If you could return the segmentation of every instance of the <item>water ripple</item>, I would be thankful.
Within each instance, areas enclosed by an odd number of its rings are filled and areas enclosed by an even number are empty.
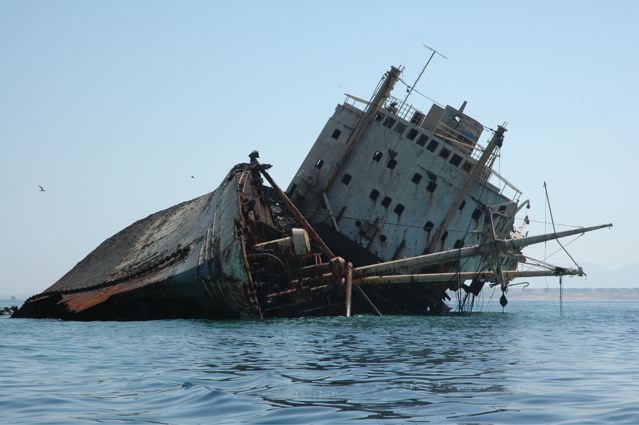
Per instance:
[[[78,323],[21,319],[0,319],[0,355],[3,361],[0,371],[0,410],[6,423],[50,424],[55,423],[143,423],[154,424],[247,423],[270,424],[305,423],[328,424],[356,421],[360,423],[456,423],[460,424],[527,423],[639,423],[639,408],[636,404],[639,348],[636,343],[639,308],[629,303],[568,303],[562,316],[551,303],[519,302],[505,314],[486,311],[469,317],[391,317],[313,318],[240,322],[183,321]]]

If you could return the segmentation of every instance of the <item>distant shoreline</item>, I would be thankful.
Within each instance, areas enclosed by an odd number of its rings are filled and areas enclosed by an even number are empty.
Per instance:
[[[563,301],[605,301],[628,302],[635,302],[639,301],[639,288],[564,288],[563,293]],[[559,299],[559,288],[555,286],[551,288],[529,288],[523,289],[519,287],[514,287],[508,291],[507,297],[512,300],[541,301],[550,301]]]
[[[577,288],[572,287],[563,289],[563,301],[568,302],[591,301],[622,302],[639,302],[639,288]],[[507,299],[514,301],[559,301],[559,288],[555,284],[553,287],[545,288],[523,288],[520,286],[516,286],[510,289],[507,293]],[[26,298],[6,296],[0,296],[0,308],[4,307],[21,306]],[[492,292],[492,289],[483,291],[481,296],[487,299]],[[499,297],[501,292],[497,288],[493,296]],[[454,299],[454,293],[449,292],[450,297]]]

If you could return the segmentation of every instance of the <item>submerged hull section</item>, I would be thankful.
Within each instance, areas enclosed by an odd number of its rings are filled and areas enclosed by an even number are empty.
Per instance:
[[[17,313],[15,317],[51,317],[85,319],[148,319],[174,317],[197,317],[216,318],[249,317],[253,315],[246,288],[249,281],[247,266],[243,259],[242,246],[238,238],[236,225],[240,213],[238,181],[244,173],[235,171],[213,192],[151,215],[133,224],[105,241],[54,284],[42,293],[30,298]]]
[[[105,241],[47,290],[28,299],[13,317],[54,318],[77,320],[138,320],[180,318],[206,318],[213,319],[344,315],[346,304],[351,314],[422,314],[439,312],[447,285],[411,283],[368,285],[366,289],[358,287],[347,297],[346,282],[353,270],[342,258],[335,255],[265,171],[266,166],[256,163],[237,165],[215,191],[154,214],[131,225]],[[263,185],[262,174],[269,179],[271,187]],[[339,242],[333,242],[332,247],[339,248]]]

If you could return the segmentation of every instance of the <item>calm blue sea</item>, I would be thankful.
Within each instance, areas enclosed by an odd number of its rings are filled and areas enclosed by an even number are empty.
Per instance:
[[[82,323],[0,317],[0,420],[6,424],[334,424],[338,423],[375,424],[435,423],[440,424],[534,424],[639,423],[639,302],[565,302],[562,314],[556,301],[511,301],[503,315],[496,300],[475,304],[482,310],[469,317],[345,317],[256,321],[174,321]],[[16,303],[5,299],[0,306]]]

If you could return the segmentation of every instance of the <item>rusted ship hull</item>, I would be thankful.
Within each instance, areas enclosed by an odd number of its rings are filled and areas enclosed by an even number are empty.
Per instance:
[[[290,278],[283,274],[300,273],[297,269],[310,266],[307,286],[322,283],[324,287],[317,291],[329,294],[341,284],[341,269],[326,277],[323,272],[330,263],[321,264],[325,255],[313,244],[301,253],[282,253],[280,247],[253,248],[257,244],[284,237],[301,224],[283,205],[272,188],[263,186],[260,173],[265,167],[258,164],[235,166],[218,189],[208,194],[154,214],[131,225],[104,242],[47,290],[28,299],[13,317],[54,318],[87,320],[104,319],[127,320],[169,318],[245,318],[275,315],[300,315],[300,309],[312,309],[321,314],[330,314],[333,310],[329,301],[315,302],[315,295],[304,302],[304,295],[294,290],[288,297],[284,295],[268,297],[270,293],[290,290]]]
[[[231,229],[225,228],[233,225],[238,216],[237,175],[230,175],[216,191],[154,214],[133,224],[105,241],[53,285],[42,293],[28,299],[15,317],[49,317],[91,319],[107,318],[120,319],[140,319],[164,317],[229,317],[249,314],[250,310],[243,286],[228,284],[233,281],[247,282],[245,269],[240,266],[241,252]],[[228,262],[220,262],[223,257]]]
[[[47,290],[29,298],[13,316],[25,318],[55,318],[75,320],[140,320],[178,318],[196,318],[219,319],[343,315],[347,304],[349,314],[422,314],[438,312],[447,286],[418,282],[368,285],[366,291],[356,286],[356,291],[347,290],[348,264],[332,252],[266,172],[265,167],[257,163],[237,165],[215,191],[151,215],[133,224],[105,241]],[[263,185],[263,174],[270,180],[271,186]]]

